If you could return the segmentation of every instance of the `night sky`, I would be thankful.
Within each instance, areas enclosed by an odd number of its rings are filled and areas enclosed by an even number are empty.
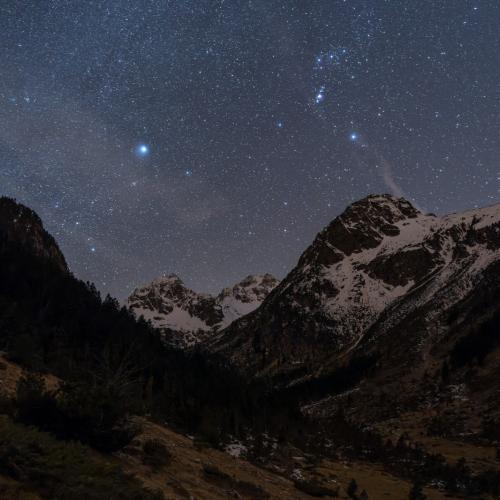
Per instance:
[[[500,2],[496,0],[187,0],[43,1],[1,0],[0,7],[0,192],[34,208],[58,241],[75,275],[94,282],[101,291],[123,298],[135,287],[165,272],[175,272],[198,291],[216,291],[252,273],[269,271],[282,278],[319,230],[350,203],[370,193],[389,192],[407,197],[425,211],[443,213],[495,203],[500,200]]]

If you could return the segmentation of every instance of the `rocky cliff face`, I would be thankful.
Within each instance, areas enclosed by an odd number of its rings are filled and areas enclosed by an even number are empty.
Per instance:
[[[10,198],[4,197],[0,197],[0,237],[9,242],[17,243],[29,249],[36,255],[51,260],[58,268],[67,273],[68,268],[64,257],[53,237],[45,230],[41,220],[35,212]]]
[[[189,347],[209,338],[216,332],[227,326],[233,321],[257,308],[279,282],[269,274],[254,276],[249,276],[231,288],[223,289],[219,295],[199,294],[186,287],[178,276],[171,274],[160,277],[146,286],[136,289],[128,299],[128,305],[137,317],[143,316],[147,320],[151,321],[154,327],[161,331],[165,341],[180,347]]]
[[[424,356],[430,342],[435,343],[448,330],[436,322],[473,291],[485,277],[492,265],[500,259],[500,205],[442,217],[420,213],[406,200],[384,195],[368,197],[350,206],[318,235],[310,247],[303,253],[298,264],[256,311],[233,323],[212,342],[210,349],[228,359],[242,370],[260,376],[276,377],[290,384],[328,372],[363,353],[387,350],[383,344],[390,344],[401,356],[401,364],[407,363],[410,352]],[[402,337],[402,333],[412,321],[414,334],[403,339],[387,338],[388,332]],[[418,322],[418,334],[414,331]]]

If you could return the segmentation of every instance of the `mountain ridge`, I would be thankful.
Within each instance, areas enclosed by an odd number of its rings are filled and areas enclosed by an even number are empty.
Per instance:
[[[296,372],[312,374],[330,364],[335,356],[349,356],[385,312],[390,321],[409,314],[431,300],[433,291],[450,284],[448,303],[441,305],[443,310],[461,298],[481,280],[481,271],[500,258],[500,204],[441,217],[421,213],[406,200],[388,195],[371,195],[351,205],[322,230],[301,256],[296,266],[256,311],[232,324],[214,339],[208,349],[222,355],[244,371],[268,376]],[[414,296],[416,303],[407,299]],[[394,312],[387,314],[392,306]]]
[[[155,279],[151,283],[135,289],[129,297],[127,301],[128,306],[135,315],[150,321],[155,328],[160,331],[163,339],[167,342],[178,347],[185,348],[191,347],[210,338],[215,332],[226,327],[233,321],[257,308],[273,288],[278,284],[278,280],[271,275],[267,273],[262,275],[250,275],[231,287],[226,287],[217,295],[196,292],[185,286],[182,280],[175,274],[166,274]]]
[[[68,266],[65,258],[55,240],[45,229],[39,216],[31,209],[11,198],[7,197],[0,197],[0,230],[6,242],[13,242],[30,248],[34,254],[49,260],[53,263],[61,270],[65,272],[69,272]]]

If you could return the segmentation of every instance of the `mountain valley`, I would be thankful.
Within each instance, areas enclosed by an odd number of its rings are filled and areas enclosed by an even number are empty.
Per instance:
[[[500,377],[500,205],[442,217],[423,214],[404,199],[378,194],[354,203],[323,230],[301,256],[296,267],[280,282],[270,275],[251,276],[216,296],[193,293],[176,275],[166,275],[134,291],[126,307],[73,277],[56,243],[33,212],[9,198],[0,199],[0,396],[0,428],[0,491],[5,498],[63,498],[67,495],[92,498],[425,498],[497,498],[500,493]],[[81,460],[92,463],[93,479],[81,482]],[[106,480],[98,474],[112,464],[117,468]],[[65,474],[55,456],[67,455]],[[119,496],[113,496],[114,480],[122,484]]]

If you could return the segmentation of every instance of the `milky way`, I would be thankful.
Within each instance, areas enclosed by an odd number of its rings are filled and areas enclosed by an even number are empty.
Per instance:
[[[369,193],[388,192],[403,194],[425,210],[442,213],[490,204],[500,199],[500,1],[360,0],[84,1],[2,1],[0,5],[1,52],[0,115],[0,192],[34,208],[57,239],[75,275],[122,299],[135,287],[162,273],[175,272],[197,290],[215,291],[251,273],[269,271],[282,278],[317,232],[351,202]]]

